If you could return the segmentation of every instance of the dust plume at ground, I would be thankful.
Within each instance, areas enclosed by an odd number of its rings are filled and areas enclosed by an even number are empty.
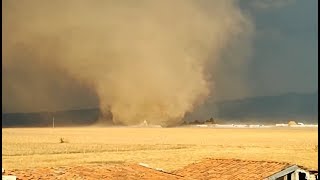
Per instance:
[[[171,125],[179,123],[184,116],[186,112],[190,112],[210,95],[214,97],[214,82],[215,64],[223,60],[222,54],[227,52],[233,66],[242,67],[246,62],[244,52],[248,51],[249,42],[253,29],[250,19],[242,13],[236,1],[221,0],[217,1],[168,0],[160,1],[78,1],[18,1],[12,0],[3,2],[3,69],[8,72],[16,71],[3,78],[9,85],[5,91],[14,92],[22,97],[29,97],[28,90],[20,87],[25,82],[32,92],[40,95],[41,105],[52,102],[63,104],[63,99],[51,98],[44,93],[54,87],[50,80],[63,81],[68,88],[64,89],[74,94],[74,99],[80,99],[91,104],[98,103],[102,112],[112,111],[114,122],[129,125],[138,124],[146,120],[151,124]],[[77,82],[79,86],[85,86],[85,92],[77,94],[72,92],[78,91],[69,87],[67,82]],[[89,93],[97,96],[99,100],[84,95]],[[21,104],[30,102],[20,101],[15,103]]]

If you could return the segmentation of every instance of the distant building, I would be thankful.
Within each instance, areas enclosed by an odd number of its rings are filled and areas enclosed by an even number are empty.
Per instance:
[[[250,128],[260,128],[262,126],[260,125],[249,125]]]
[[[287,124],[276,124],[276,127],[287,127],[289,125]]]
[[[233,128],[234,126],[234,124],[216,124],[215,127],[220,128]]]
[[[196,125],[196,127],[208,127],[208,125],[204,124],[199,124],[201,125]]]
[[[143,126],[148,126],[148,122],[145,120],[144,119]]]
[[[298,124],[294,121],[289,121],[288,124],[288,126],[296,125]]]
[[[244,125],[238,124],[236,125],[234,125],[234,127],[243,128],[248,127],[248,125]]]

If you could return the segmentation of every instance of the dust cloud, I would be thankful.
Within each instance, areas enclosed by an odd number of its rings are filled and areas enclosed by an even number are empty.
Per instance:
[[[49,75],[45,71],[58,71],[61,76],[70,78],[87,87],[97,95],[99,106],[102,112],[112,111],[114,122],[129,125],[140,124],[145,120],[150,124],[171,125],[180,123],[185,114],[192,111],[210,95],[214,97],[214,82],[215,64],[223,62],[222,53],[226,52],[239,67],[247,62],[238,57],[242,47],[245,51],[253,29],[251,21],[240,9],[237,1],[227,0],[173,0],[141,0],[137,1],[123,0],[94,1],[76,0],[63,1],[37,0],[8,0],[3,2],[3,69],[12,69],[23,66],[24,69],[33,69],[37,65],[41,71],[31,74],[30,81],[36,78],[40,82],[49,79],[56,79],[56,72]],[[235,43],[242,45],[236,51],[228,50]],[[15,75],[4,77],[9,82]],[[80,95],[74,99],[84,99],[88,98]],[[37,91],[45,91],[43,87]],[[23,90],[17,92],[23,93]]]

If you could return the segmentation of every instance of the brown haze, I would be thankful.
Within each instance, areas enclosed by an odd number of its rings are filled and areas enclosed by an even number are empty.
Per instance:
[[[78,1],[72,0],[64,1],[34,0],[30,1],[22,0],[3,1],[3,55],[4,84],[9,86],[4,90],[8,93],[14,93],[21,98],[13,103],[36,105],[37,103],[21,84],[28,84],[32,92],[39,99],[39,107],[57,101],[61,104],[67,103],[67,98],[58,100],[59,92],[54,98],[43,92],[58,91],[52,87],[66,87],[57,90],[64,91],[70,91],[74,99],[81,99],[85,105],[99,103],[103,113],[110,109],[114,117],[113,122],[129,125],[138,124],[146,120],[152,124],[169,125],[179,123],[186,113],[191,111],[205,100],[209,95],[215,96],[211,91],[214,84],[215,65],[224,61],[222,57],[223,53],[227,54],[229,61],[232,65],[231,71],[239,71],[245,66],[252,28],[250,19],[242,13],[236,1],[226,0],[205,1],[179,0],[143,0],[135,1],[117,0],[101,1],[97,0],[89,1]],[[76,88],[85,86],[83,94],[88,94],[82,97]],[[99,101],[89,97],[98,95]],[[73,82],[74,86],[68,86],[68,82]]]

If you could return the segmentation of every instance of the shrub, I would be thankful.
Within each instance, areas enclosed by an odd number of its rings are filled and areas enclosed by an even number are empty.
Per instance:
[[[60,139],[60,143],[67,143],[67,141],[65,139],[61,137]]]

